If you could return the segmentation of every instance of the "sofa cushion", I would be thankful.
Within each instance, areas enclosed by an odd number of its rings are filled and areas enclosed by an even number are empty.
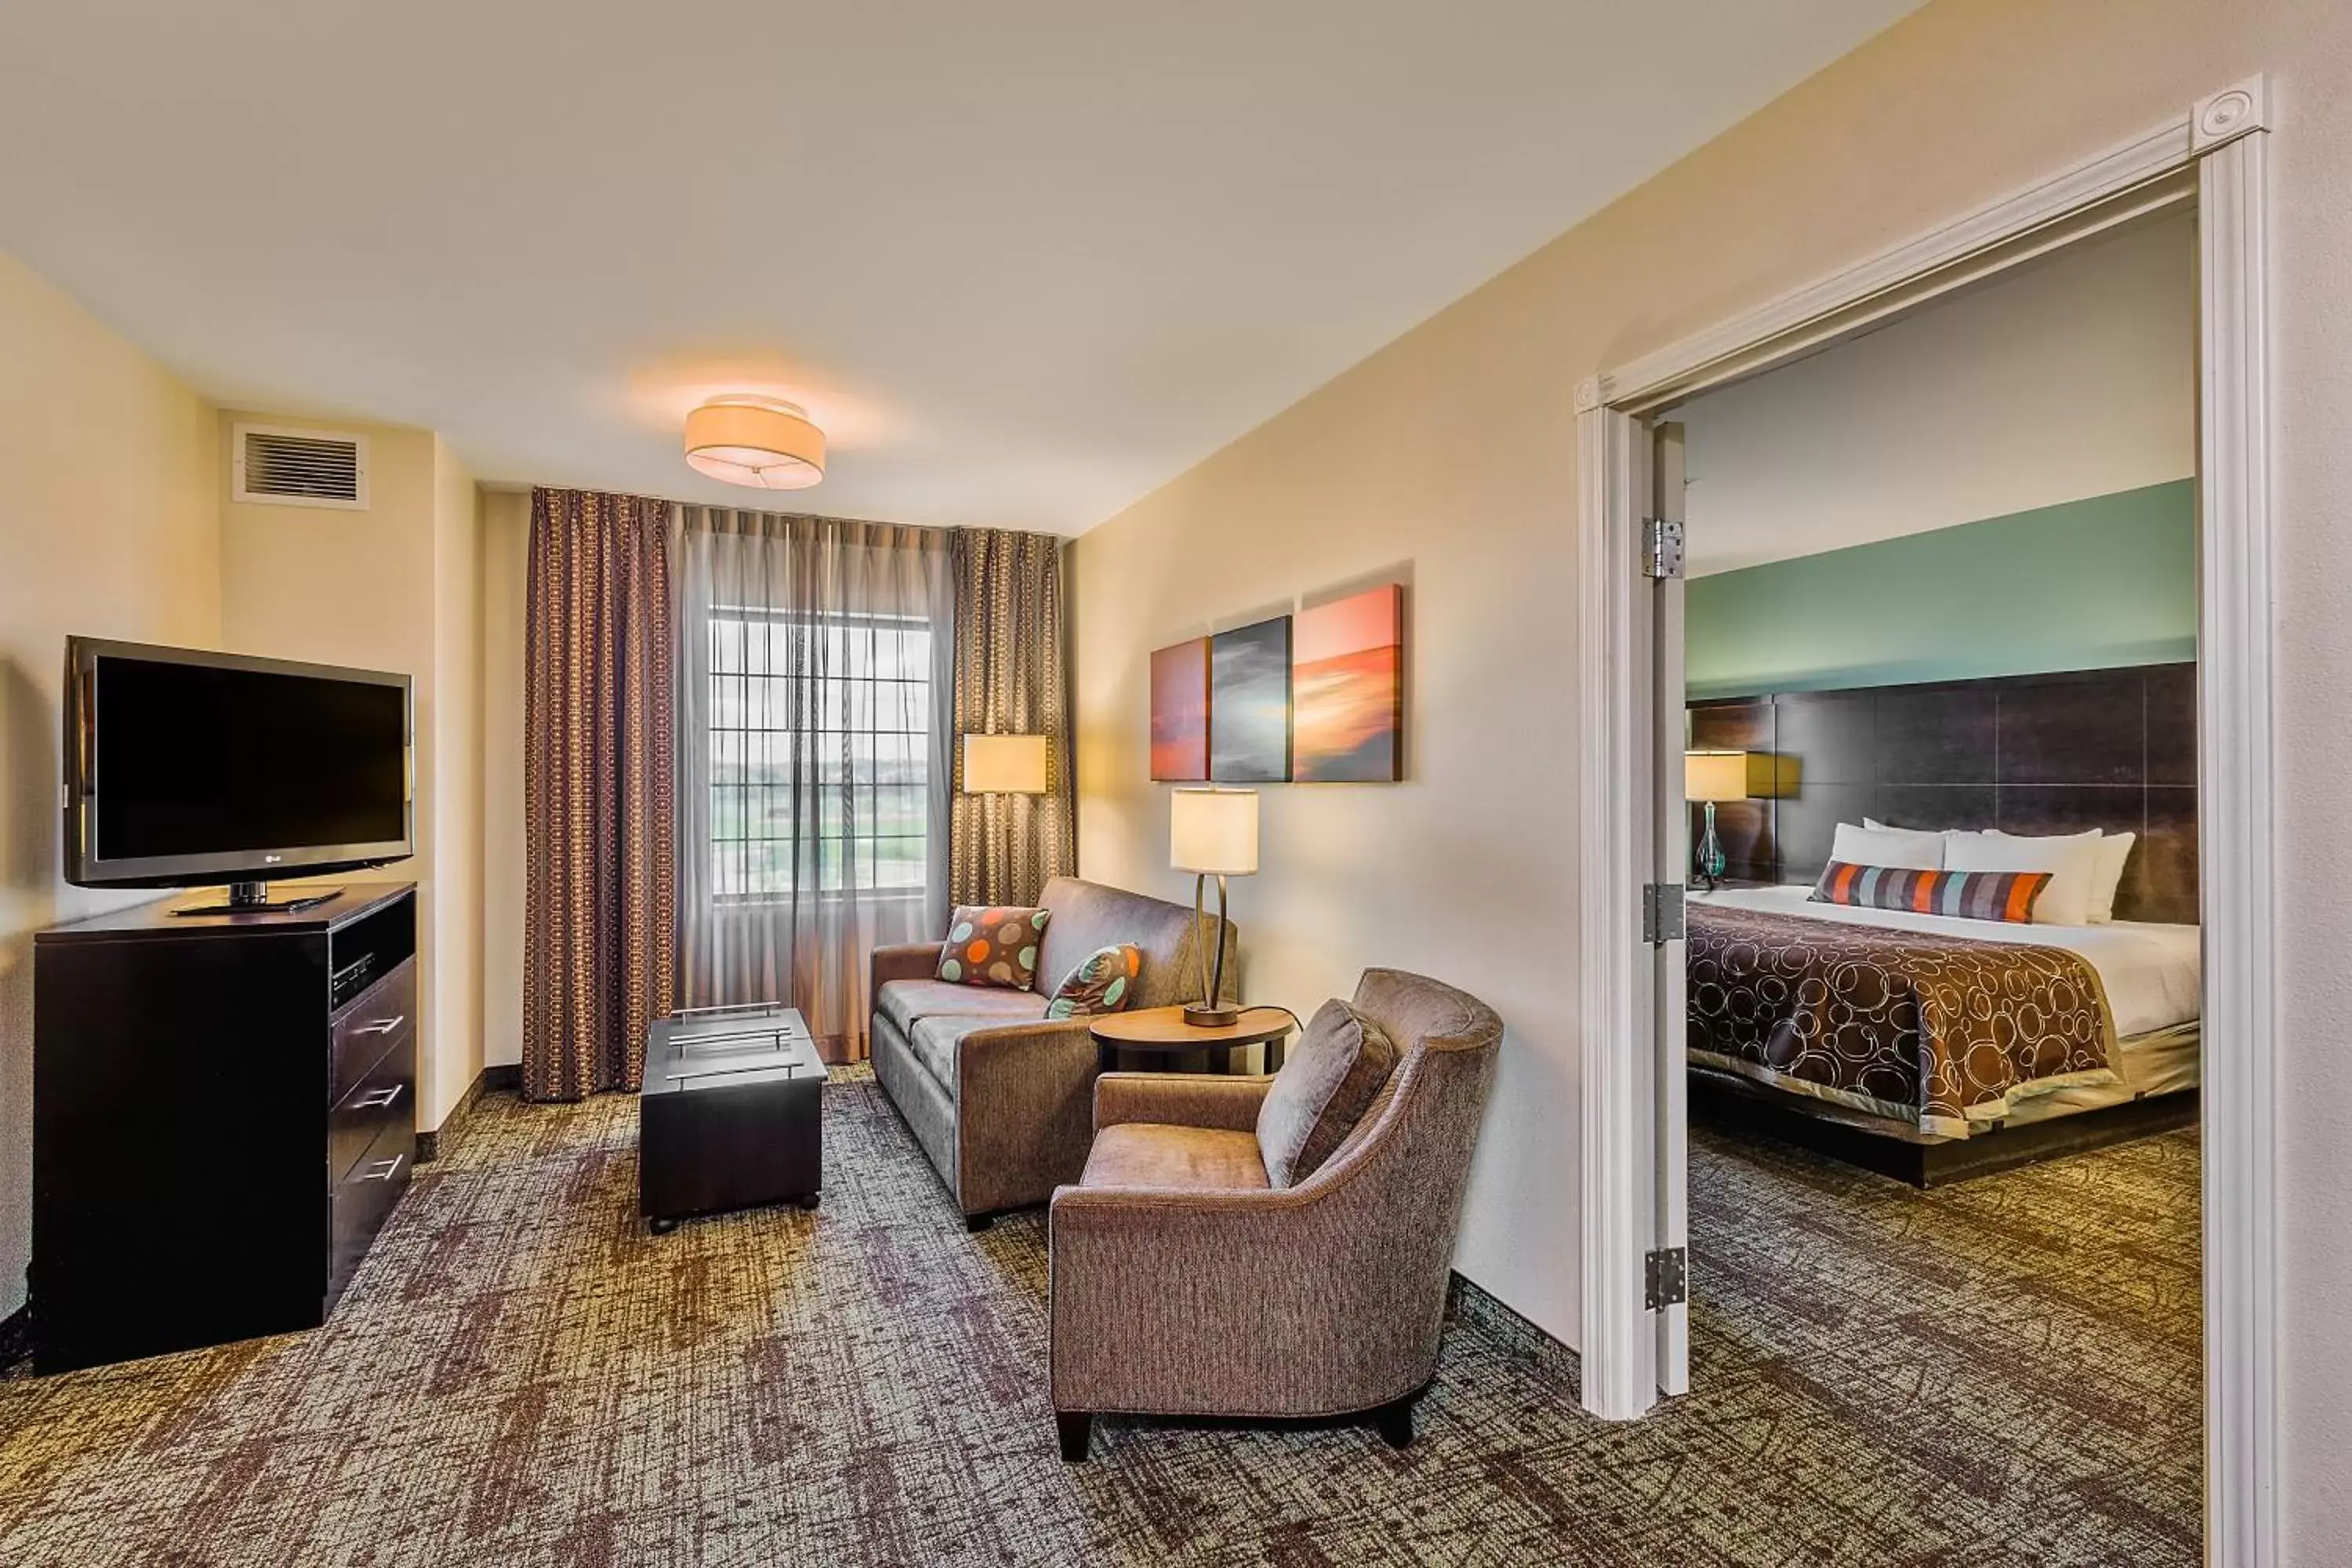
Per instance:
[[[908,1051],[945,1091],[951,1102],[960,1097],[960,1075],[956,1068],[959,1043],[966,1034],[1004,1021],[981,1016],[936,1016],[919,1020],[908,1037]]]
[[[1047,999],[1034,993],[987,987],[975,987],[933,978],[888,981],[881,988],[876,1009],[897,1025],[901,1034],[911,1040],[917,1023],[927,1017],[946,1015],[982,1017],[996,1023],[1034,1020],[1045,1016]]]
[[[1125,1010],[1132,1000],[1142,963],[1141,950],[1131,943],[1104,947],[1088,955],[1056,986],[1044,1016],[1055,1020],[1109,1014]]]
[[[1096,1135],[1079,1184],[1087,1187],[1149,1188],[1198,1190],[1263,1190],[1269,1184],[1255,1135],[1246,1131],[1150,1123],[1124,1123],[1105,1128]]]
[[[1283,1189],[1307,1178],[1335,1151],[1377,1098],[1398,1059],[1395,1047],[1380,1026],[1335,998],[1319,1009],[1275,1078],[1260,1107],[1256,1131],[1270,1186]]]
[[[1045,908],[1003,906],[958,906],[953,913],[937,972],[940,980],[978,987],[1001,987],[1026,991],[1034,986],[1037,973],[1040,944],[1053,914]]]

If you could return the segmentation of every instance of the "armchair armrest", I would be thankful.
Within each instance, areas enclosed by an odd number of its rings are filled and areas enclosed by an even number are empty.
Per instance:
[[[872,951],[869,968],[870,977],[869,1009],[877,1003],[881,986],[894,980],[933,978],[937,973],[942,944],[938,942],[882,944]]]
[[[1260,1107],[1273,1078],[1215,1075],[1116,1072],[1098,1076],[1094,1087],[1093,1122],[1095,1131],[1123,1123],[1148,1122],[1246,1131],[1255,1130]]]
[[[1056,1410],[1275,1415],[1320,1415],[1370,1408],[1404,1394],[1430,1375],[1443,1306],[1442,1283],[1452,1235],[1402,1202],[1384,1207],[1362,1183],[1342,1180],[1264,1193],[1064,1187],[1054,1195],[1050,1219],[1050,1394]]]

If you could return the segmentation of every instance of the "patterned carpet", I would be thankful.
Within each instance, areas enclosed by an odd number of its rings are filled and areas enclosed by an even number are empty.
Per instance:
[[[1606,1426],[1576,1412],[1573,1359],[1474,1291],[1463,1293],[1413,1448],[1393,1454],[1366,1429],[1221,1429],[1107,1419],[1089,1466],[1061,1466],[1044,1393],[1043,1217],[1019,1217],[971,1237],[869,1078],[828,1089],[825,1206],[698,1222],[656,1240],[634,1222],[634,1103],[618,1097],[565,1109],[486,1099],[414,1186],[331,1326],[313,1333],[0,1387],[0,1563],[17,1568],[505,1565],[1162,1564],[1807,1564],[2195,1563],[2198,1559],[2197,1143],[2184,1133],[1931,1194],[1702,1135],[1694,1154],[1695,1395],[1643,1423]]]

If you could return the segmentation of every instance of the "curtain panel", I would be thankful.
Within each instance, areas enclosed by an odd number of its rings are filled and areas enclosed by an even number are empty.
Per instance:
[[[681,505],[669,528],[677,658],[679,934],[684,1005],[694,1007],[776,1000],[800,1009],[828,1061],[866,1057],[868,961],[876,945],[940,939],[947,921],[954,619],[949,534],[938,530]]]
[[[961,530],[953,540],[955,599],[954,733],[1044,734],[1050,737],[1047,790],[1044,795],[964,795],[959,777],[952,803],[950,900],[955,904],[1032,905],[1050,877],[1076,873],[1075,791],[1062,571],[1063,541],[1056,536],[996,530]]]
[[[666,503],[640,498],[541,489],[533,492],[527,591],[525,791],[527,849],[522,1088],[530,1099],[565,1100],[640,1087],[647,1026],[673,1007],[677,984],[672,631]]]

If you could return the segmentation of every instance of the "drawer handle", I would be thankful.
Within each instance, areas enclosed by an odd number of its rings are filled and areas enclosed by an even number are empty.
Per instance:
[[[358,1026],[353,1030],[353,1034],[381,1035],[390,1033],[407,1021],[405,1015],[401,1013],[386,1020],[380,1020]]]
[[[373,1110],[388,1108],[397,1102],[407,1087],[404,1084],[396,1084],[388,1088],[372,1092],[354,1100],[354,1109],[364,1110]]]
[[[404,1163],[404,1156],[395,1156],[373,1163],[370,1167],[354,1179],[361,1181],[390,1181],[395,1176]]]

